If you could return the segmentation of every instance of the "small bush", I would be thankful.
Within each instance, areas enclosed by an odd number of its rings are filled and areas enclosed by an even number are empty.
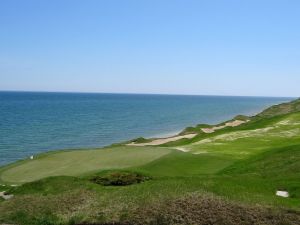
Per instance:
[[[138,137],[140,138],[133,139],[132,142],[137,143],[147,143],[151,141],[151,139],[147,139],[142,137]]]
[[[239,120],[246,121],[250,119],[250,117],[243,115],[238,115],[234,117],[234,120]]]
[[[110,172],[103,175],[99,175],[95,176],[91,179],[92,182],[106,186],[123,186],[140,183],[150,179],[151,178],[138,173],[129,172],[125,172],[121,171],[123,172]]]

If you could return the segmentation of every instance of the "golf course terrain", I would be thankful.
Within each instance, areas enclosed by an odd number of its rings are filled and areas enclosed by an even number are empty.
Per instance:
[[[37,155],[32,159],[25,159],[0,168],[0,191],[13,197],[6,200],[0,197],[0,223],[7,224],[33,225],[42,224],[46,225],[81,224],[209,224],[270,224],[275,225],[300,224],[300,99],[291,102],[273,106],[253,117],[240,116],[218,125],[207,125],[203,124],[187,128],[179,135],[166,140],[149,140],[142,138],[98,149],[86,149],[55,151]],[[277,191],[288,192],[288,198],[275,195]]]

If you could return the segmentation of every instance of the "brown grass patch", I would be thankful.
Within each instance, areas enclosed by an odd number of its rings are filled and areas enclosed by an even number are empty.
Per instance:
[[[260,225],[293,225],[300,224],[300,216],[299,212],[293,212],[281,210],[280,211],[259,206],[249,206],[231,202],[223,199],[211,196],[202,196],[193,194],[183,198],[169,201],[163,204],[158,204],[150,206],[146,206],[137,210],[132,218],[127,221],[131,224],[142,225],[142,224],[161,225],[173,224],[180,225],[239,225],[251,225],[255,224]]]

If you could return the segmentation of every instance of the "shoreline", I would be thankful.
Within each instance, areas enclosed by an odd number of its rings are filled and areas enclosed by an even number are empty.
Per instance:
[[[20,160],[1,166],[0,167],[0,182],[5,180],[1,174],[4,174],[7,169],[17,168],[23,164],[29,166],[35,165],[35,161],[40,162],[51,160],[55,162],[61,169],[65,169],[65,163],[68,162],[77,168],[80,163],[73,161],[74,158],[80,159],[83,163],[81,165],[82,169],[89,171],[90,166],[97,168],[99,167],[99,160],[106,165],[105,163],[110,163],[110,157],[104,158],[103,159],[102,154],[111,154],[115,157],[115,151],[118,151],[117,156],[121,159],[119,163],[124,163],[124,158],[134,156],[133,158],[140,154],[148,159],[148,154],[153,155],[154,159],[157,155],[165,154],[175,150],[183,152],[188,152],[192,150],[185,146],[200,143],[199,140],[216,136],[225,132],[240,131],[247,129],[250,125],[250,129],[261,121],[268,120],[274,118],[292,113],[300,113],[300,99],[288,103],[284,103],[272,106],[257,114],[256,116],[250,117],[239,115],[228,121],[215,125],[199,124],[194,127],[187,128],[177,135],[165,138],[149,139],[140,138],[138,141],[129,141],[115,144],[108,146],[88,149],[86,148],[68,149],[54,150],[36,154],[32,157],[29,156]],[[193,154],[201,154],[209,152],[209,150],[202,149],[202,151],[190,152]],[[42,165],[40,174],[49,173]],[[77,170],[66,170],[68,175],[79,172],[73,172]],[[52,160],[50,155],[57,153]],[[239,126],[245,125],[245,127],[239,128]],[[134,163],[140,163],[139,159]],[[32,179],[30,174],[28,180]],[[14,177],[15,172],[11,175]],[[124,156],[120,158],[120,154]],[[12,181],[13,185],[16,182]],[[88,162],[92,164],[87,164]]]
[[[17,162],[29,159],[32,155],[36,156],[45,154],[53,152],[68,151],[84,150],[95,149],[101,149],[109,147],[116,145],[127,145],[126,143],[130,142],[138,138],[133,138],[135,139],[129,139],[122,141],[100,146],[94,145],[96,146],[81,146],[72,148],[52,149],[51,149],[44,151],[39,152],[35,154],[30,154],[26,157],[25,157],[0,165],[0,169],[7,166],[11,164],[17,163]],[[185,127],[181,129],[173,132],[167,132],[148,137],[145,137],[145,139],[150,140],[162,140],[175,138],[179,136],[186,136],[181,134],[187,127]],[[216,126],[225,122],[229,121],[231,120],[227,120],[219,123],[215,125],[210,125],[212,126]],[[188,139],[192,138],[197,135],[193,135],[195,136],[188,136]],[[183,138],[180,138],[176,140],[179,140]],[[158,146],[156,145],[151,145],[154,146]],[[137,147],[140,145],[136,145]],[[196,126],[197,124],[193,125]]]
[[[144,139],[148,140],[152,140],[155,144],[151,144],[151,142],[148,146],[147,143],[131,144],[135,139],[127,140],[110,144],[104,146],[86,147],[83,146],[81,147],[74,148],[56,149],[49,150],[35,154],[31,155],[28,155],[28,157],[22,158],[19,159],[2,165],[0,165],[0,169],[1,169],[15,163],[21,162],[25,160],[29,160],[31,156],[35,156],[34,157],[42,155],[49,154],[57,152],[70,151],[75,151],[95,149],[103,149],[108,148],[115,145],[120,145],[136,147],[150,146],[157,146],[165,144],[171,142],[184,139],[184,138],[188,139],[192,139],[198,135],[197,133],[187,134],[181,134],[183,131],[189,127],[186,127],[181,130],[163,135],[164,134],[162,134]],[[232,120],[228,120],[222,122],[215,125],[208,125],[214,127],[215,127]],[[208,131],[207,134],[209,133]]]
[[[21,161],[29,159],[31,155],[38,156],[42,154],[45,154],[53,152],[64,151],[88,150],[91,149],[102,149],[107,148],[113,146],[121,145],[126,146],[157,146],[162,145],[167,143],[184,139],[191,139],[199,135],[199,132],[190,132],[184,133],[189,128],[194,128],[200,125],[195,123],[195,127],[186,127],[180,131],[173,132],[163,133],[147,138],[143,138],[146,142],[137,143],[133,140],[140,139],[138,138],[129,140],[125,140],[120,142],[114,142],[114,143],[102,146],[98,146],[90,147],[84,146],[72,148],[52,149],[45,151],[39,152],[35,154],[28,155],[27,157],[22,158],[0,165],[0,169],[2,168]],[[241,115],[237,115],[237,116],[230,120],[224,121],[215,125],[205,124],[203,125],[209,126],[206,128],[200,128],[201,132],[205,134],[209,134],[227,127],[234,127],[239,126],[250,121],[250,119],[242,121],[235,118]],[[249,118],[254,118],[259,115],[268,110],[279,105],[282,105],[299,100],[297,97],[293,100],[288,102],[284,102],[279,104],[272,105],[263,109],[263,110],[256,113],[251,113],[250,116],[243,116]]]

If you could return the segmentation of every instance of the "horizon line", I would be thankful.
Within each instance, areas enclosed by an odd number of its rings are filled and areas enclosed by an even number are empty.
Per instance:
[[[125,92],[96,92],[90,91],[92,92],[86,91],[46,91],[24,90],[0,90],[0,92],[16,92],[35,93],[53,93],[72,94],[114,94],[119,95],[117,94],[130,95],[157,95],[176,96],[212,96],[219,97],[251,97],[270,98],[299,98],[299,96],[272,96],[252,95],[225,95],[205,94],[185,94],[165,93],[145,93]]]

